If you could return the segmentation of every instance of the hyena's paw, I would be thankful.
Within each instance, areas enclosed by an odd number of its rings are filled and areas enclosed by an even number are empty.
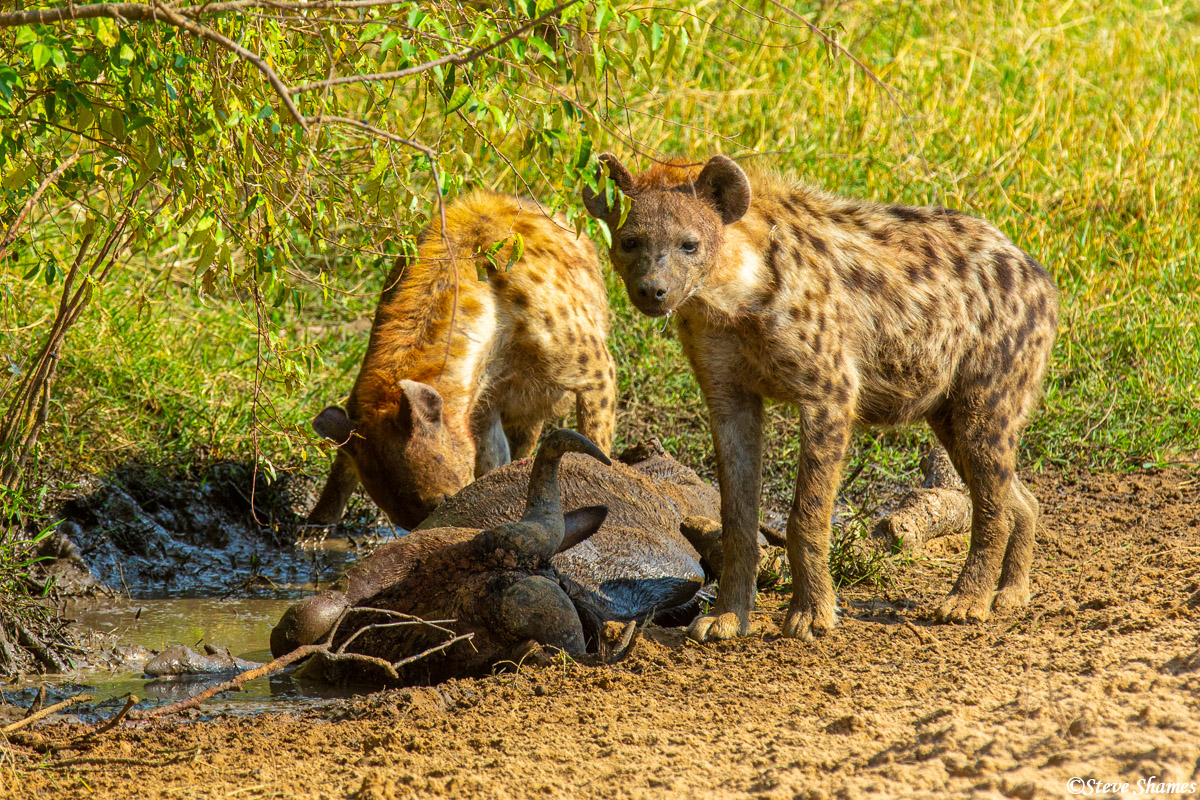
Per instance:
[[[824,636],[833,630],[836,624],[836,610],[833,604],[827,604],[827,608],[819,608],[815,611],[811,608],[790,608],[785,619],[782,629],[783,637],[794,638],[807,642],[812,641],[816,638]]]
[[[744,625],[740,621],[737,614],[732,611],[720,614],[701,615],[692,622],[687,631],[687,636],[695,641],[700,642],[730,639],[740,635],[746,635],[749,629],[748,622]]]
[[[1030,599],[1030,591],[1028,585],[1007,585],[997,592],[992,602],[992,611],[1002,613],[1023,608],[1029,605]]]
[[[969,594],[953,590],[942,602],[936,612],[937,620],[944,623],[985,622],[990,618],[992,599],[992,592],[985,592],[977,594]]]

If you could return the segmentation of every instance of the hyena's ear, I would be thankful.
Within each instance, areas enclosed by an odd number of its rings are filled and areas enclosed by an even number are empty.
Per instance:
[[[706,164],[695,183],[695,192],[713,206],[721,216],[724,224],[729,225],[740,219],[750,207],[751,189],[749,181],[743,170],[731,159],[722,155],[712,157]]]
[[[312,422],[312,426],[315,432],[343,447],[350,445],[354,431],[354,426],[343,409],[338,406],[331,406],[324,409]]]
[[[402,425],[411,425],[413,430],[436,428],[442,426],[443,414],[443,401],[437,390],[426,384],[409,380],[400,380],[399,385],[401,394],[398,418]]]
[[[609,153],[603,153],[598,158],[600,165],[597,170],[597,183],[601,182],[604,168],[607,168],[608,176],[623,193],[627,195],[631,194],[633,183],[632,175],[620,162],[615,156]],[[607,219],[611,213],[604,194],[595,192],[585,184],[582,190],[582,198],[586,209],[591,216],[598,219]]]

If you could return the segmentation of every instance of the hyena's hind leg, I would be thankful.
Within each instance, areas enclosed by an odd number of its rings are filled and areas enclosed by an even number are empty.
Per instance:
[[[591,440],[606,454],[610,452],[615,426],[615,394],[616,390],[615,365],[606,350],[602,350],[604,358],[596,360],[594,369],[588,374],[587,382],[575,389],[576,398],[576,415],[578,431]]]
[[[929,421],[968,487],[972,503],[971,539],[966,561],[953,588],[936,610],[937,618],[944,622],[986,621],[990,616],[994,594],[1014,531],[1014,509],[1021,518],[1022,543],[1013,550],[1014,569],[1024,559],[1025,570],[1013,572],[1028,577],[1028,554],[1033,546],[1028,504],[1015,500],[1014,480],[1016,439],[1015,423],[999,415],[984,416],[973,410],[971,403],[961,403],[934,413]]]
[[[1012,529],[1003,561],[999,589],[993,601],[992,608],[997,612],[1025,607],[1030,601],[1030,573],[1035,535],[1039,513],[1039,503],[1033,495],[1015,475],[1012,482],[1011,499]]]
[[[512,459],[517,460],[527,458],[532,455],[541,433],[544,423],[540,419],[533,422],[506,426],[505,431],[508,438]]]

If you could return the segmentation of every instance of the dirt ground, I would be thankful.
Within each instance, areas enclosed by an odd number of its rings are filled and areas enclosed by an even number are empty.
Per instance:
[[[129,724],[101,736],[95,746],[40,755],[25,747],[0,748],[0,795],[19,797],[255,798],[552,797],[588,798],[721,797],[803,798],[914,797],[1058,797],[1070,794],[1070,778],[1128,785],[1126,789],[1081,786],[1087,796],[1200,796],[1200,472],[1174,469],[1120,474],[1041,475],[1028,480],[1042,504],[1032,606],[1020,615],[971,626],[934,626],[930,614],[962,563],[961,546],[928,551],[894,564],[891,586],[841,591],[842,623],[833,635],[812,645],[778,638],[783,594],[761,597],[760,634],[741,641],[701,646],[686,642],[678,630],[647,629],[626,660],[610,667],[565,663],[487,678],[370,695],[296,716],[277,715]],[[80,730],[58,722],[36,731],[46,741],[64,741]],[[1167,783],[1191,784],[1181,792],[1162,792]]]

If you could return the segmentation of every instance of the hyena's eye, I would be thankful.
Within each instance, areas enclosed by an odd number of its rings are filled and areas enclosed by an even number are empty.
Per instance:
[[[621,239],[621,248],[628,251],[635,249],[637,247],[638,241],[636,237],[630,236],[626,236]]]
[[[691,254],[695,253],[699,247],[699,242],[695,240],[685,240],[681,245],[681,249],[686,253]]]

